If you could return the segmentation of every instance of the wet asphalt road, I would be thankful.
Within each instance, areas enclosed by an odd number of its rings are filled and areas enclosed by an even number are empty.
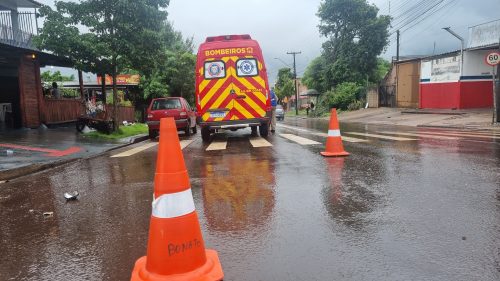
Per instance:
[[[183,150],[206,247],[218,250],[226,280],[500,280],[500,137],[416,137],[417,140],[399,141],[349,135],[370,141],[357,143],[344,142],[345,149],[352,154],[346,158],[324,158],[318,154],[324,149],[325,138],[302,130],[280,127],[275,135],[269,137],[272,147],[255,148],[247,141],[251,130],[231,132],[216,139],[228,138],[226,150],[207,152],[199,134],[191,137],[195,141]],[[48,171],[0,184],[0,215],[2,219],[0,233],[0,280],[129,280],[134,262],[146,253],[146,249],[157,146],[128,157],[112,158],[107,155],[74,163]],[[342,132],[374,133],[390,130],[405,133],[419,133],[415,128],[351,125],[341,126]],[[313,132],[327,132],[326,122],[300,120],[287,122],[287,126],[306,126]],[[282,137],[281,133],[295,134],[322,143],[318,145],[300,145]],[[81,200],[66,203],[62,193],[78,189]],[[430,130],[447,134],[458,134],[456,131]],[[43,217],[46,211],[54,212],[53,216]],[[128,150],[131,146],[112,153]]]

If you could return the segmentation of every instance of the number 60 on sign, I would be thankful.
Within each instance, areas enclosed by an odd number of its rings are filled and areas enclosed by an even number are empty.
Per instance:
[[[500,62],[500,53],[498,52],[491,52],[486,55],[485,60],[486,63],[491,66],[495,66],[499,64]]]

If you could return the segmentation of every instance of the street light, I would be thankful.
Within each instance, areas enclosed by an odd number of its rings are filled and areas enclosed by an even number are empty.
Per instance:
[[[443,29],[445,30],[461,41],[461,54],[460,71],[460,76],[459,80],[460,80],[463,74],[463,61],[464,57],[463,53],[464,47],[464,42],[465,42],[464,38],[460,36],[456,33],[453,31],[452,31],[450,27],[445,27],[441,29]]]

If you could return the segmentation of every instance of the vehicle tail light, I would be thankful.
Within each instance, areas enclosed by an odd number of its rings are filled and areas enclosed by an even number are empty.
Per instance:
[[[186,117],[187,116],[187,112],[183,112],[185,111],[181,112],[180,113],[181,118],[182,117]]]
[[[148,119],[152,119],[153,118],[153,114],[149,113],[147,116]]]

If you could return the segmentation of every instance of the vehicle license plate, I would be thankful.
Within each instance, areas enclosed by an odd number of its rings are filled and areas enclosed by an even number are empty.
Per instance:
[[[216,112],[210,112],[210,117],[213,118],[222,118],[226,116],[226,112],[218,111]]]

